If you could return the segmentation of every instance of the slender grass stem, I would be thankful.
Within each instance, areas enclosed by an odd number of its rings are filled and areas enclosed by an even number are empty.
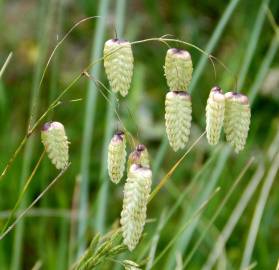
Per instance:
[[[279,169],[279,152],[274,159],[269,170],[264,182],[255,208],[254,213],[249,230],[248,236],[242,258],[240,269],[242,269],[248,266],[251,260],[251,258],[254,248],[256,238],[259,228],[260,223],[264,212],[264,210],[270,191]]]
[[[116,110],[116,98],[114,93],[110,92],[108,100],[106,116],[106,125],[103,144],[101,164],[100,175],[100,183],[102,183],[98,198],[97,205],[97,211],[96,215],[95,226],[98,231],[102,233],[105,231],[105,227],[107,203],[107,199],[109,186],[109,182],[107,172],[107,149],[108,145],[113,133],[114,119],[113,115],[115,111],[120,120],[120,118]],[[125,10],[126,0],[116,0],[116,25],[117,35],[121,37],[123,34],[125,14]]]
[[[215,196],[220,190],[219,186],[200,206],[193,214],[188,220],[178,231],[174,236],[172,239],[159,255],[156,258],[152,266],[152,269],[165,254],[169,249],[176,241],[184,230],[190,225],[192,221],[200,215],[205,209],[209,203]]]
[[[70,164],[68,164],[50,183],[36,198],[26,209],[21,212],[21,213],[16,219],[0,236],[0,241],[17,225],[30,209],[46,194],[49,190],[59,179],[66,171],[69,168]]]
[[[218,237],[212,250],[208,257],[206,264],[203,266],[202,270],[211,270],[224,248],[232,232],[244,211],[250,201],[260,182],[264,174],[264,166],[260,163],[257,170],[252,178],[250,182],[245,189],[238,203],[234,209],[222,231]]]
[[[183,269],[186,269],[186,267],[189,263],[194,254],[197,250],[206,235],[207,232],[221,212],[234,191],[243,177],[254,161],[254,157],[252,157],[245,166],[229,190],[226,194],[224,198],[219,205],[214,214],[210,220],[206,228],[201,235],[191,251],[184,262],[183,267]]]
[[[150,38],[142,40],[132,42],[131,44],[133,45],[145,43],[145,42],[156,41],[161,42],[165,44],[165,42],[172,42],[184,45],[191,47],[195,49],[208,58],[211,62],[215,76],[216,78],[216,71],[214,63],[212,60],[216,60],[230,75],[232,75],[236,82],[236,86],[237,84],[237,77],[221,60],[216,57],[205,51],[199,47],[191,43],[183,41],[184,40],[169,38],[160,37],[158,38]]]
[[[166,183],[179,165],[184,159],[204,136],[206,133],[206,131],[202,133],[194,142],[183,155],[174,165],[169,171],[163,178],[152,192],[149,198],[149,202],[151,201]]]
[[[8,56],[0,70],[0,80],[1,80],[4,73],[12,57],[13,53],[11,51]]]
[[[53,21],[54,10],[55,4],[55,0],[52,0],[47,2],[43,1],[41,2],[39,16],[38,20],[39,20],[38,36],[39,44],[39,57],[37,63],[35,67],[32,85],[30,108],[29,117],[30,121],[32,121],[32,119],[37,117],[39,109],[39,95],[40,93],[38,85],[39,85],[40,75],[43,68],[43,65],[46,58],[50,39],[48,38]],[[21,219],[17,226],[15,230],[13,246],[12,255],[11,270],[19,270],[21,265],[22,250],[23,242],[23,237],[25,228],[24,219]],[[32,161],[32,157],[34,152],[34,138],[27,141],[29,142],[25,146],[24,151],[22,167],[20,175],[19,183],[18,185],[20,190],[24,185],[24,180],[29,176]],[[28,201],[28,192],[20,204],[19,209],[24,209]],[[31,122],[29,122],[29,126]]]
[[[5,231],[10,222],[14,216],[14,215],[24,196],[29,186],[41,163],[45,154],[45,151],[43,151],[40,157],[37,162],[37,163],[31,173],[24,185],[23,189],[22,189],[16,202],[7,221],[3,227],[1,231],[1,234]]]
[[[258,42],[259,38],[261,32],[265,17],[265,6],[269,4],[270,0],[263,0],[260,5],[258,11],[256,19],[253,25],[253,29],[250,36],[248,45],[247,45],[245,53],[245,59],[240,70],[239,75],[238,83],[242,86],[244,83],[248,73],[249,67],[253,58]]]
[[[89,81],[85,109],[84,127],[81,150],[81,179],[79,209],[78,236],[77,240],[78,244],[78,248],[77,257],[78,257],[84,252],[86,245],[85,233],[87,224],[85,218],[87,212],[89,192],[90,163],[92,139],[97,99],[97,93],[93,82]],[[93,39],[92,50],[92,62],[96,59],[101,58],[103,44],[104,40],[106,23],[110,0],[104,0],[99,2],[99,7],[98,14],[100,14],[100,18],[97,22],[95,35]],[[98,79],[100,74],[100,63],[99,63],[93,67],[89,73]]]

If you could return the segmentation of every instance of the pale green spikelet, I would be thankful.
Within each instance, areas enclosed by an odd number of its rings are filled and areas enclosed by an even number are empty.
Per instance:
[[[134,164],[140,165],[144,167],[150,167],[150,163],[149,156],[147,148],[143,144],[139,144],[133,152],[129,155],[128,162],[127,171],[129,171],[131,165]]]
[[[130,42],[124,40],[116,39],[111,39],[106,41],[104,47],[104,65],[105,69],[110,85],[111,89],[115,92],[119,92],[123,97],[127,95],[129,90],[132,78],[133,72],[133,55],[131,46]]]
[[[123,262],[125,270],[141,270],[141,269],[138,264],[130,260],[124,260]]]
[[[44,145],[45,148],[48,156],[52,163],[56,168],[60,170],[65,168],[68,164],[69,160],[69,144],[65,131],[63,124],[59,122],[49,122],[45,124],[44,125],[41,131],[41,140]]]
[[[120,222],[122,230],[123,242],[131,252],[137,245],[142,234],[146,219],[146,213],[148,200],[151,189],[152,179],[152,173],[150,169],[136,164],[132,164],[130,168],[127,180],[125,184],[124,189],[123,209],[122,209]]]
[[[251,114],[249,102],[247,96],[237,93],[233,92],[229,92],[225,94],[225,110],[224,125],[224,129],[226,136],[227,141],[232,145],[236,153],[240,152],[244,148],[248,134],[250,123]]]
[[[218,143],[220,136],[221,131],[223,124],[224,119],[225,103],[225,98],[220,87],[213,87],[211,90],[209,97],[207,101],[206,112],[206,131],[207,139],[209,144],[214,145]]]
[[[126,140],[124,132],[120,131],[113,136],[113,137],[110,142],[108,149],[108,170],[111,181],[117,184],[121,179],[123,176],[125,168],[126,156]]]
[[[180,91],[185,91],[187,90],[189,85],[192,78],[193,66],[191,56],[189,52],[188,51],[174,48],[170,48],[167,52],[165,60],[165,64],[164,68],[165,74],[167,81],[167,83],[170,89]]]
[[[170,144],[174,151],[177,151],[184,148],[189,139],[191,125],[192,115],[192,111],[191,98],[189,94],[183,91],[172,91],[167,93],[165,103],[165,119],[166,131],[168,138]]]

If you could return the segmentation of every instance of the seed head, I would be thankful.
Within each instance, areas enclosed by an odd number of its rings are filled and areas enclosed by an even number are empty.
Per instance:
[[[192,111],[191,98],[189,94],[183,91],[172,91],[167,93],[166,97],[165,106],[165,118],[166,130],[169,142],[174,151],[178,151],[179,149],[183,149],[188,141],[190,133],[191,124],[192,116]]]
[[[123,262],[125,270],[140,270],[142,269],[138,267],[140,266],[134,262],[130,260],[124,260]]]
[[[104,47],[104,65],[105,69],[111,88],[115,93],[119,92],[123,97],[127,95],[129,90],[132,78],[133,72],[133,55],[131,45],[128,41],[117,39],[111,39],[106,41]]]
[[[229,92],[225,94],[225,108],[224,125],[224,129],[226,136],[227,141],[232,145],[236,153],[240,152],[244,148],[248,134],[250,123],[251,114],[249,102],[248,97],[244,95],[237,93],[233,92]]]
[[[165,64],[164,68],[165,74],[169,88],[172,90],[182,91],[186,91],[187,90],[189,85],[192,78],[193,67],[190,53],[187,51],[174,48],[170,48],[167,52],[165,60]]]
[[[110,142],[108,149],[108,170],[111,181],[115,183],[116,184],[120,181],[123,176],[125,168],[126,156],[126,142],[125,135],[122,131],[118,131],[113,137]]]
[[[147,148],[143,144],[139,144],[133,152],[129,155],[128,164],[128,172],[129,170],[131,165],[134,164],[140,165],[144,167],[148,167],[149,169],[150,165],[149,156]]]
[[[65,131],[63,124],[62,124],[58,122],[48,122],[43,125],[41,132],[41,140],[44,146],[48,156],[51,161],[56,168],[60,170],[65,168],[67,166],[69,159],[69,144]]]
[[[210,93],[209,97],[207,101],[206,112],[206,129],[207,139],[209,143],[209,144],[214,145],[218,143],[220,136],[221,131],[223,124],[224,119],[225,103],[225,98],[220,87],[213,87]]]
[[[136,164],[132,164],[130,168],[127,180],[124,187],[124,193],[123,208],[121,214],[120,224],[122,229],[123,241],[131,252],[137,245],[141,236],[145,224],[146,218],[146,213],[148,200],[151,189],[152,179],[152,173],[150,169]]]

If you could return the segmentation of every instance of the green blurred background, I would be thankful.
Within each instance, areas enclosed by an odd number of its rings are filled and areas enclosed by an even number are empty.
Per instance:
[[[0,0],[0,68],[4,63],[9,53],[14,52],[0,82],[0,113],[1,121],[0,144],[0,166],[2,170],[25,134],[31,113],[36,120],[60,92],[94,60],[101,56],[103,41],[117,36],[131,41],[166,35],[192,43],[217,57],[227,66],[231,73],[216,62],[216,79],[210,62],[196,50],[185,46],[192,54],[194,73],[191,89],[193,104],[193,120],[189,147],[205,129],[205,107],[207,97],[212,86],[219,85],[227,92],[235,88],[235,74],[238,78],[238,90],[250,97],[252,109],[252,121],[246,148],[237,156],[225,143],[224,135],[218,147],[210,147],[204,138],[199,142],[176,170],[168,183],[157,195],[149,206],[148,217],[153,220],[145,226],[145,235],[134,253],[125,252],[119,259],[128,258],[140,263],[144,259],[148,257],[150,244],[156,234],[159,239],[156,254],[160,253],[191,215],[216,187],[220,186],[221,190],[196,222],[192,222],[153,269],[179,269],[180,261],[185,261],[222,201],[249,159],[254,156],[255,160],[210,227],[186,269],[212,269],[204,267],[219,236],[236,210],[235,225],[228,234],[228,238],[214,269],[243,269],[256,261],[255,269],[275,269],[279,255],[278,151],[279,147],[279,40],[267,16],[267,4],[278,24],[279,2],[275,0],[188,1],[90,0],[73,1],[69,0],[14,1]],[[128,96],[117,101],[102,88],[112,103],[107,103],[96,86],[85,77],[80,78],[62,99],[62,104],[49,114],[45,120],[55,120],[64,123],[70,142],[70,154],[71,166],[59,181],[0,243],[0,269],[30,269],[34,266],[43,269],[68,269],[92,238],[96,232],[106,233],[120,216],[123,184],[116,186],[109,181],[106,169],[106,152],[109,139],[118,125],[113,112],[114,106],[118,109],[125,126],[140,142],[146,144],[150,152],[153,171],[153,188],[184,152],[174,153],[166,141],[164,123],[164,100],[167,88],[162,68],[167,47],[160,42],[150,42],[133,46],[135,65],[132,86]],[[39,127],[31,137],[5,177],[0,182],[0,229],[4,225],[27,179],[43,151]],[[35,199],[58,173],[45,157],[21,202],[17,214]],[[44,67],[55,45],[75,23],[86,17],[100,14],[100,18],[86,21],[74,29],[55,54],[40,88],[39,83]],[[102,63],[87,71],[108,86]],[[185,196],[171,217],[165,220],[185,188]],[[98,269],[121,269],[117,262],[100,265]],[[251,194],[243,196],[245,188],[250,186]],[[166,221],[161,231],[157,229],[161,220]],[[173,47],[184,47],[177,43],[171,43]],[[235,208],[239,205],[244,207],[243,211]],[[239,203],[242,197],[248,201]]]

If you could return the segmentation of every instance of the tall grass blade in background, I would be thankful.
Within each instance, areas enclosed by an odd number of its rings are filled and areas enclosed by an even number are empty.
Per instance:
[[[89,191],[90,167],[91,150],[93,134],[93,130],[95,119],[95,115],[97,100],[97,90],[95,84],[90,79],[89,83],[87,93],[85,109],[84,128],[83,132],[81,154],[81,177],[79,209],[78,228],[78,246],[77,257],[79,257],[84,251],[86,247],[86,241],[85,237],[87,224],[87,220],[86,218],[87,214]],[[98,14],[100,17],[97,21],[95,33],[92,39],[92,48],[91,63],[102,56],[102,51],[104,42],[105,34],[105,30],[110,0],[103,0],[99,2]],[[93,66],[90,72],[94,78],[99,79],[100,75],[101,63],[99,63]]]
[[[207,53],[211,54],[214,49],[218,43],[219,40],[225,28],[235,9],[240,1],[238,0],[231,0],[223,14],[210,39],[205,49]],[[190,86],[190,92],[196,91],[195,90],[197,85],[200,77],[202,74],[206,65],[208,58],[204,55],[203,55],[200,60],[195,70],[194,74],[193,79]]]
[[[12,52],[10,53],[9,54],[7,58],[2,66],[0,70],[0,80],[1,80],[4,73],[12,57],[13,53]]]
[[[255,208],[254,213],[249,230],[244,252],[243,255],[241,264],[240,269],[242,269],[246,267],[250,264],[258,231],[262,217],[264,213],[265,206],[267,202],[268,196],[279,169],[279,144],[278,146],[275,136],[275,142],[271,146],[272,148],[276,148],[277,152],[274,157],[272,157],[271,165],[264,182]],[[279,134],[278,131],[277,135]]]
[[[51,25],[55,1],[53,0],[48,2],[41,1],[40,8],[40,12],[38,13],[39,29],[38,35],[39,45],[39,56],[38,61],[35,68],[32,89],[31,97],[30,114],[30,121],[36,117],[38,112],[39,92],[39,84],[40,78],[43,68],[44,62],[46,61],[47,51],[49,45],[49,41],[48,36]],[[16,228],[15,233],[12,255],[11,270],[17,270],[21,268],[21,260],[23,240],[24,230],[24,219],[19,222]],[[19,189],[21,190],[24,185],[24,182],[29,174],[32,160],[32,157],[34,153],[34,140],[31,136],[28,141],[25,147],[23,155],[23,162],[21,174],[19,182]],[[26,196],[19,207],[19,209],[23,209],[25,206],[28,199],[26,194]]]
[[[259,8],[256,20],[254,24],[253,30],[251,34],[245,55],[245,60],[243,63],[239,73],[238,79],[238,83],[241,87],[244,84],[249,68],[250,65],[258,43],[257,42],[259,38],[260,32],[261,32],[264,21],[266,14],[266,6],[269,4],[270,0],[263,0]]]
[[[250,182],[247,186],[242,195],[237,205],[234,209],[229,219],[224,228],[217,239],[213,249],[210,254],[206,263],[202,269],[207,270],[212,269],[216,261],[220,255],[224,248],[226,243],[230,236],[237,223],[241,217],[244,211],[257,188],[263,176],[264,172],[264,168],[262,164],[257,166],[258,168]]]
[[[189,211],[185,212],[182,216],[179,222],[180,224],[179,226],[183,226],[182,224],[184,224],[192,213],[197,208],[201,201],[208,197],[208,196],[216,186],[218,182],[224,167],[228,158],[231,149],[227,146],[222,148],[218,159],[210,176],[206,177],[207,184],[205,184],[202,191],[198,197],[194,201],[193,199]],[[168,259],[166,265],[164,269],[169,269],[174,266],[175,261],[173,257],[177,251],[183,252],[187,247],[189,243],[199,221],[198,217],[187,230],[185,230],[176,243],[173,247],[169,254]]]
[[[256,75],[256,79],[253,84],[248,94],[250,102],[253,103],[262,85],[263,81],[267,74],[269,70],[269,68],[278,50],[279,46],[279,39],[277,34],[275,33],[267,52],[258,71]]]
[[[107,214],[107,196],[110,182],[108,178],[107,169],[107,159],[108,145],[113,133],[114,123],[115,118],[114,116],[114,112],[116,108],[116,98],[114,93],[110,90],[109,96],[109,100],[107,104],[106,121],[106,125],[104,139],[103,144],[101,164],[100,175],[100,181],[101,187],[98,196],[96,217],[93,222],[95,223],[96,230],[101,233],[105,233],[105,218]],[[125,16],[125,10],[126,0],[116,0],[116,13],[115,26],[118,38],[122,39],[123,37],[124,22]]]

